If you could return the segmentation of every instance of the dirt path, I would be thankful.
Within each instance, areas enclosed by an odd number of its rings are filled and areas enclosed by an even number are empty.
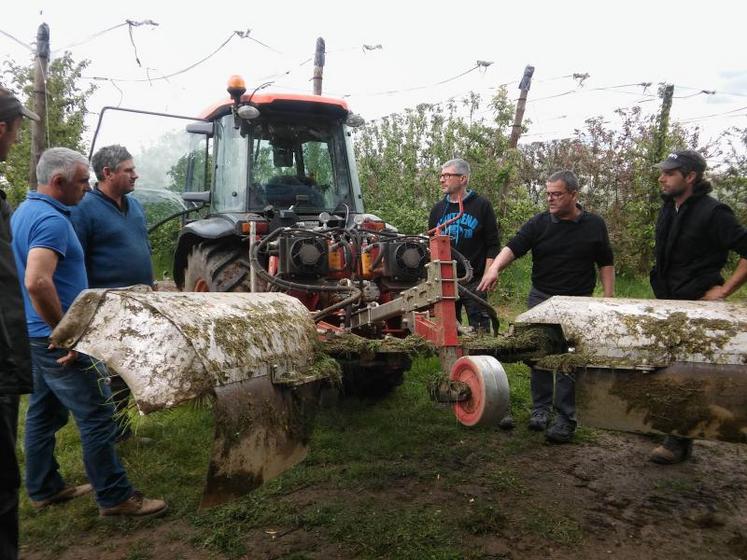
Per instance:
[[[437,478],[431,482],[405,477],[396,486],[367,494],[386,512],[388,504],[406,503],[440,507],[473,524],[455,526],[466,558],[495,559],[523,559],[594,560],[605,558],[640,560],[654,558],[699,559],[747,559],[747,446],[696,441],[694,461],[666,468],[645,462],[652,445],[647,437],[601,432],[593,442],[567,446],[535,445],[499,462],[465,460],[448,468],[474,468],[469,484],[449,486]],[[56,556],[54,560],[93,560],[202,559],[228,558],[200,547],[191,540],[196,530],[186,521],[166,518],[156,527],[145,528],[102,541],[94,536]],[[247,560],[284,558],[305,559],[341,559],[372,555],[351,550],[333,539],[323,528],[273,527],[246,531]],[[304,488],[286,498],[300,511],[328,499],[361,500],[361,494],[323,486]],[[24,551],[22,560],[47,560],[50,556],[41,551]],[[514,435],[497,433],[496,446],[505,445]]]

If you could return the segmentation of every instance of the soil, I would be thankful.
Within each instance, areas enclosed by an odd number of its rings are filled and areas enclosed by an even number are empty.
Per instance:
[[[403,478],[398,486],[380,490],[373,496],[382,503],[420,503],[477,512],[501,510],[511,522],[501,523],[502,513],[493,525],[484,523],[478,531],[460,530],[464,550],[479,551],[475,557],[485,559],[523,559],[594,560],[605,558],[639,560],[656,558],[699,559],[747,559],[747,445],[695,441],[693,460],[676,466],[660,466],[645,461],[653,443],[648,437],[600,431],[593,441],[562,446],[535,445],[492,464],[482,457],[470,484],[448,485],[441,478],[426,482],[421,478]],[[125,560],[142,556],[133,556],[132,545],[147,547],[145,558],[184,559],[225,558],[189,543],[196,530],[186,521],[165,518],[160,525],[141,529],[122,537],[107,538],[105,544],[94,535],[58,556],[54,560]],[[289,557],[304,558],[345,559],[355,557],[345,546],[329,540],[322,531],[279,527],[248,531],[246,544],[251,553],[243,558],[255,560]],[[300,510],[333,493],[336,498],[356,500],[361,493],[305,486],[288,497]],[[539,530],[531,522],[539,513],[555,521],[567,519],[566,529],[577,532],[579,538],[567,540],[542,532],[553,528],[546,524]],[[508,481],[503,491],[488,483],[486,477],[497,472],[515,473],[518,481]],[[45,560],[49,557],[39,551],[25,551],[21,560]],[[496,432],[496,446],[505,445],[517,434]],[[469,459],[444,468],[464,468]]]

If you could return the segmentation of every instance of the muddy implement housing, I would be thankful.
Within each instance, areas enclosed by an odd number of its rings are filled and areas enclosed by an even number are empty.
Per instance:
[[[576,375],[579,420],[584,424],[603,428],[639,432],[672,433],[688,437],[747,443],[747,304],[720,302],[555,297],[517,317],[513,330],[544,328],[559,329],[571,352],[541,357],[535,361],[537,367]]]
[[[205,396],[214,397],[215,434],[207,480],[201,506],[214,505],[243,494],[290,468],[306,456],[319,385],[315,381],[335,376],[337,368],[333,361],[318,361],[316,329],[308,311],[297,299],[278,293],[244,294],[222,293],[159,293],[141,290],[86,290],[78,297],[51,337],[55,344],[76,349],[104,362],[111,374],[120,375],[130,388],[139,411],[144,414],[176,406],[186,401]]]

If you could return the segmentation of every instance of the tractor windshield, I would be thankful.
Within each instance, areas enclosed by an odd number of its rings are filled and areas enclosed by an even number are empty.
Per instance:
[[[351,180],[343,129],[337,121],[321,120],[284,121],[277,118],[270,120],[260,118],[251,122],[243,135],[234,126],[233,117],[229,114],[216,123],[216,160],[215,193],[213,199],[214,210],[224,212],[259,211],[270,205],[279,209],[292,208],[298,213],[313,213],[340,210],[346,205],[353,206]]]

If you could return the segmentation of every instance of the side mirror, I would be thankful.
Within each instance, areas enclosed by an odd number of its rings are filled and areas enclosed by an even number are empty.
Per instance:
[[[195,122],[187,125],[185,130],[189,133],[194,134],[201,134],[207,136],[208,138],[212,138],[214,134],[214,127],[212,122]]]
[[[365,125],[365,119],[361,116],[357,114],[350,112],[347,117],[345,121],[346,125],[352,128],[357,128]]]
[[[211,199],[211,191],[201,191],[199,192],[184,192],[180,194],[182,198],[185,202],[202,203],[209,203]]]

